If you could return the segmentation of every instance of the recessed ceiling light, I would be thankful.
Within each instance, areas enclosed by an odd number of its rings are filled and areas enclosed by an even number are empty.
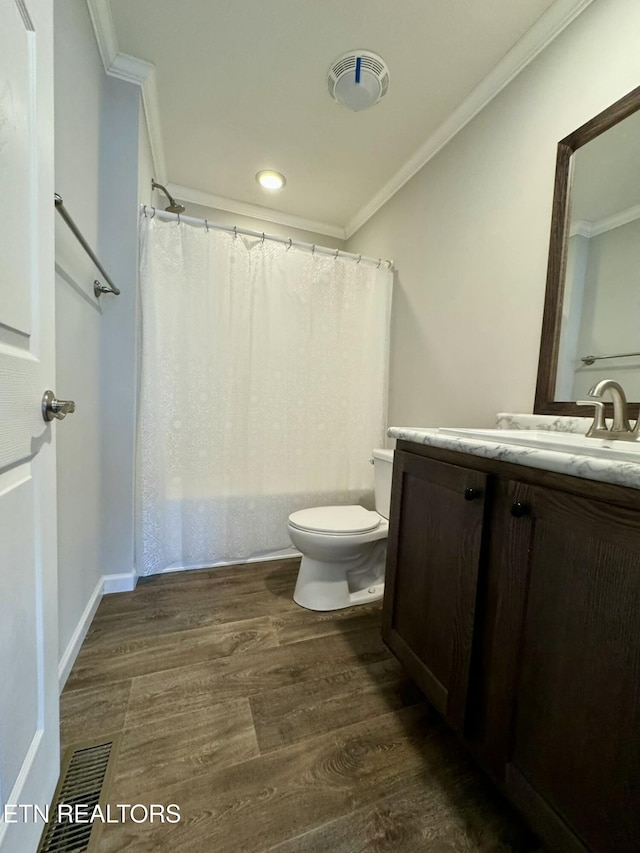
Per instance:
[[[281,189],[286,183],[286,179],[281,173],[271,170],[261,170],[256,175],[256,179],[263,188],[273,191]]]

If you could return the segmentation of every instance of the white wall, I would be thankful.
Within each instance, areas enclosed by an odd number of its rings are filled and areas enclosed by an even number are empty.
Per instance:
[[[133,566],[133,456],[134,430],[130,413],[135,405],[135,312],[137,251],[138,119],[140,95],[135,85],[106,77],[101,63],[85,0],[57,0],[55,7],[55,156],[56,188],[74,220],[123,294],[119,297],[102,296],[99,302],[93,296],[93,280],[102,278],[60,217],[56,217],[56,393],[76,401],[76,413],[56,425],[58,440],[59,636],[61,682],[66,677],[102,593],[104,575],[132,573]]]
[[[58,487],[59,647],[63,665],[68,663],[79,638],[75,635],[85,609],[101,584],[101,498],[100,345],[102,329],[102,306],[96,302],[92,290],[97,271],[60,217],[56,215],[56,394],[76,401],[76,413],[55,424],[57,435]],[[55,186],[70,213],[91,245],[97,247],[99,230],[100,156],[100,124],[105,95],[105,78],[86,5],[82,0],[57,0],[55,7]]]
[[[392,327],[392,352],[389,421],[397,425],[491,425],[498,410],[529,412],[533,406],[546,271],[556,147],[560,139],[640,83],[640,53],[636,42],[640,26],[640,4],[635,0],[596,0],[531,64],[348,241],[347,250],[394,258],[397,271]]]
[[[109,77],[106,84],[109,95],[105,108],[102,130],[100,200],[100,257],[122,293],[117,297],[104,296],[101,348],[102,372],[101,376],[102,476],[102,566],[106,576],[132,576],[134,572],[134,546],[135,425],[137,360],[136,356],[138,240],[138,177],[140,92],[135,85]],[[117,584],[106,586],[105,591],[123,588]]]
[[[155,177],[155,170],[152,151],[143,107],[141,105],[139,110],[138,123],[138,198],[139,204],[159,204],[158,191],[151,192],[151,182]]]

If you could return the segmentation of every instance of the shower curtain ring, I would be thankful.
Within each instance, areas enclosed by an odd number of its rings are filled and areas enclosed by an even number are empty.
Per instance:
[[[286,252],[287,250],[288,252],[292,245],[292,240],[293,239],[289,238],[288,245],[286,248]]]
[[[381,259],[380,257],[376,268],[377,269],[379,269],[381,265]]]
[[[358,256],[357,262],[355,263],[360,264],[362,256],[360,253]]]
[[[209,220],[205,219],[205,226],[207,233],[209,230],[208,221]]]
[[[312,255],[316,254],[315,253],[316,244],[315,246],[315,244],[312,244]]]
[[[336,252],[334,257],[334,261],[336,261],[338,258],[339,253],[339,249],[336,249]]]
[[[156,209],[154,206],[152,209],[153,211],[153,215],[152,213],[151,219],[155,218],[156,213]]]
[[[180,224],[180,213],[177,214],[177,220],[179,226]]]
[[[146,203],[143,207],[143,214],[145,217],[146,219],[147,213],[147,208]]]
[[[238,238],[237,237],[237,226],[234,226],[234,230],[233,228],[234,234],[234,239]]]
[[[263,245],[265,241],[265,232],[262,232],[262,237],[261,244]]]

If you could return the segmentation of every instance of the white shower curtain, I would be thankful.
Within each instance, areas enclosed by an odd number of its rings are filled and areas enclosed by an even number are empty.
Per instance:
[[[383,267],[226,232],[142,216],[141,221],[141,376],[138,453],[138,571],[148,575],[168,568],[199,567],[244,560],[290,547],[286,524],[291,511],[312,505],[371,502],[372,470],[369,461],[371,449],[384,442],[392,273]]]

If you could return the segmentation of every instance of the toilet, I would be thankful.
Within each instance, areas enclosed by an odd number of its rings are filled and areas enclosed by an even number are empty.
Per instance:
[[[367,510],[360,505],[315,507],[294,512],[288,518],[288,532],[293,545],[303,554],[293,598],[301,607],[316,611],[330,611],[379,600],[384,594],[384,578],[393,460],[393,450],[377,449],[372,452],[375,489],[375,511]]]

